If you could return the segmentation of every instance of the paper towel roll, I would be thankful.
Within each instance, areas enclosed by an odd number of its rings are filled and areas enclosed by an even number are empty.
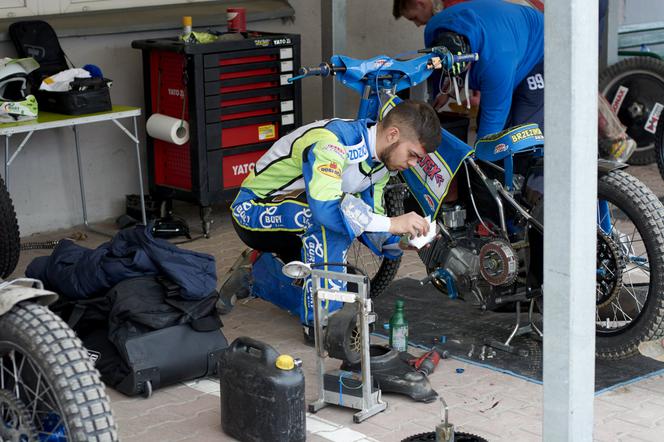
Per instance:
[[[179,145],[186,143],[189,139],[189,126],[188,122],[162,114],[157,113],[150,116],[146,124],[146,128],[148,135],[154,138]]]

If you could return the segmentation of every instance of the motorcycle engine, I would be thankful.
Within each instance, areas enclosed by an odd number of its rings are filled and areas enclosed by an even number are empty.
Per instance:
[[[473,224],[460,228],[449,230],[455,241],[455,247],[451,247],[448,240],[441,238],[434,242],[430,248],[424,248],[419,251],[420,257],[425,264],[429,273],[441,268],[449,272],[453,279],[460,297],[466,299],[474,297],[480,305],[486,304],[487,300],[496,289],[511,286],[516,280],[519,270],[519,257],[517,252],[506,240],[490,235],[477,235]],[[434,286],[443,292],[447,292],[445,282],[441,279],[435,277],[432,281]]]

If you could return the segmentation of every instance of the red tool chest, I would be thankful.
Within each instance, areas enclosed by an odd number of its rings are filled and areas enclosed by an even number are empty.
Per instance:
[[[132,47],[142,49],[146,116],[158,113],[187,120],[190,126],[190,140],[182,146],[147,137],[148,174],[150,191],[153,197],[162,200],[176,199],[194,202],[204,208],[211,205],[232,200],[241,182],[253,168],[255,162],[277,139],[301,125],[301,92],[299,82],[291,84],[287,81],[300,67],[300,35],[247,32],[242,40],[221,40],[207,44],[186,44],[175,39],[153,39],[132,41]]]

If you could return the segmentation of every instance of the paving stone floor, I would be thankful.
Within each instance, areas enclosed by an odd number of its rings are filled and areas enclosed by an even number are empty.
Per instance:
[[[444,360],[430,379],[433,387],[444,396],[450,407],[450,418],[458,430],[475,433],[493,441],[536,441],[542,438],[542,386],[501,373],[455,360]],[[211,441],[234,440],[221,432],[219,392],[214,380],[207,379],[196,382],[168,387],[154,392],[150,399],[130,398],[108,389],[122,441]],[[440,418],[440,404],[421,404],[396,395],[384,394],[389,405],[386,411],[360,424],[352,423],[352,411],[331,407],[327,408],[308,418],[308,441],[398,441],[410,435],[433,430]],[[656,376],[598,396],[595,400],[595,439],[599,441],[664,441],[664,377]],[[238,336],[247,335],[273,345],[279,351],[303,359],[307,382],[307,400],[313,400],[316,390],[314,350],[304,345],[298,319],[261,300],[252,299],[238,305],[231,314],[224,316],[224,332],[230,342]],[[228,211],[216,207],[212,238],[199,240],[185,246],[195,250],[212,254],[217,258],[217,270],[221,276],[244,248],[230,225]],[[633,167],[629,170],[641,178],[660,196],[664,195],[664,184],[653,166]],[[425,270],[413,253],[401,267],[398,277],[422,277]],[[62,238],[82,228],[33,235],[22,241],[41,241]],[[32,258],[50,252],[41,250],[24,252],[14,276],[21,275]],[[93,248],[106,239],[91,233],[81,244]],[[196,219],[192,214],[190,226],[198,231]],[[465,369],[462,375],[455,373],[457,367]],[[177,210],[188,211],[187,207],[175,205]]]

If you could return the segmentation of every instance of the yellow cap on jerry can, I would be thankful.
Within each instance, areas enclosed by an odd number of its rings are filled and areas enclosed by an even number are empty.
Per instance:
[[[282,370],[291,370],[296,367],[295,366],[295,362],[293,357],[289,355],[282,355],[278,356],[275,363],[276,367]]]
[[[277,357],[277,358],[275,363],[276,367],[282,370],[291,370],[298,367],[301,367],[302,363],[302,360],[298,358],[294,358],[289,355],[281,355]]]

